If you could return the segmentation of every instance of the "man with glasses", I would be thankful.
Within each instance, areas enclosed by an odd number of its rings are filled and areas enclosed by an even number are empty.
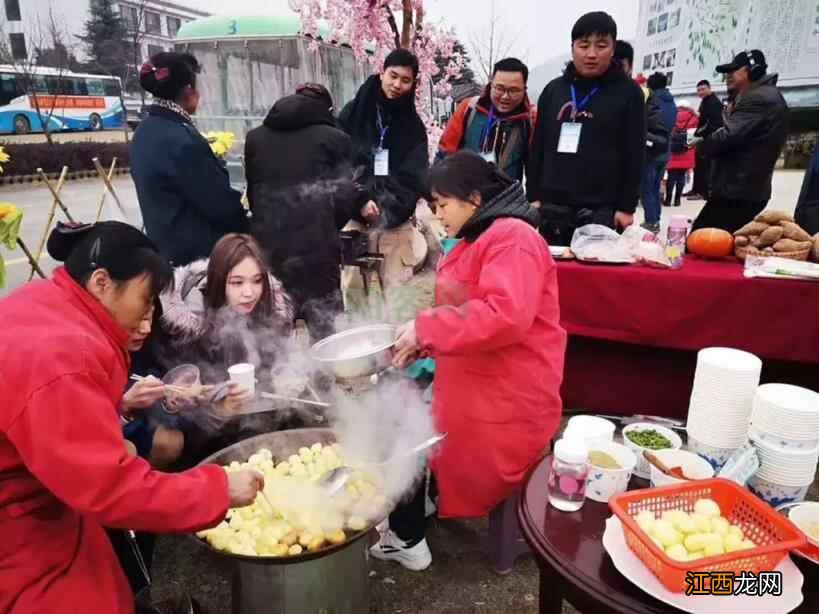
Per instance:
[[[437,160],[464,148],[478,153],[515,179],[522,180],[528,159],[528,151],[533,130],[533,108],[527,96],[528,67],[517,58],[506,58],[494,65],[492,78],[483,95],[462,101],[448,123],[440,141]]]

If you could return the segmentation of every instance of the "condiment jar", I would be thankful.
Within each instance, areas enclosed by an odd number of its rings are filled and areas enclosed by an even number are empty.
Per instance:
[[[589,470],[588,461],[589,449],[584,441],[577,439],[570,439],[562,438],[555,443],[551,469],[548,480],[548,499],[552,506],[562,511],[572,512],[580,509],[583,505],[585,500],[586,482]]]

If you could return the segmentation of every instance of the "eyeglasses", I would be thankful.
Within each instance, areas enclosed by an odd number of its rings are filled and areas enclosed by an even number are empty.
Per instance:
[[[526,89],[516,88],[508,88],[504,86],[500,85],[492,84],[491,88],[493,92],[501,97],[507,96],[511,97],[515,97],[520,95],[524,93]]]

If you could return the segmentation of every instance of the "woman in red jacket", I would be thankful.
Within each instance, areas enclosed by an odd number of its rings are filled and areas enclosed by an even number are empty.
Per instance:
[[[560,327],[556,269],[546,243],[537,232],[537,213],[529,206],[521,187],[475,153],[462,151],[442,161],[430,171],[430,185],[437,213],[449,236],[463,239],[439,264],[436,286],[436,307],[420,313],[416,320],[402,327],[396,346],[395,364],[401,368],[423,353],[437,360],[432,404],[437,430],[449,433],[431,464],[439,493],[439,514],[444,517],[482,517],[518,489],[528,470],[540,459],[558,426],[562,408],[560,394],[567,333]],[[423,570],[432,560],[424,535],[424,497],[422,488],[418,496],[390,516],[390,528],[371,551],[376,558],[396,561],[410,569]]]
[[[695,149],[687,146],[687,130],[696,128],[698,124],[698,115],[693,109],[687,106],[685,102],[681,102],[678,107],[675,127],[671,137],[671,145],[672,153],[671,158],[667,166],[668,176],[665,195],[664,206],[671,206],[673,197],[673,206],[677,207],[681,206],[681,197],[685,186],[687,173],[695,168]]]
[[[65,263],[50,280],[28,283],[0,302],[0,356],[4,356],[0,379],[0,612],[5,614],[62,613],[130,614],[134,609],[133,596],[102,526],[159,532],[189,532],[218,524],[229,507],[251,504],[264,481],[255,471],[228,475],[214,464],[173,475],[152,470],[148,462],[126,452],[118,411],[127,379],[129,337],[139,326],[158,292],[171,280],[171,270],[150,241],[135,228],[115,221],[70,228],[59,226],[47,243],[50,256]]]

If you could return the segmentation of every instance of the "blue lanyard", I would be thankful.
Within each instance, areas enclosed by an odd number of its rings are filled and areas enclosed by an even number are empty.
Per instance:
[[[570,87],[573,108],[572,115],[572,120],[574,120],[577,114],[584,109],[589,103],[592,97],[599,91],[599,87],[594,87],[579,103],[577,102],[575,85],[573,83]]]
[[[489,138],[495,125],[498,121],[495,115],[495,110],[494,105],[492,105],[490,111],[487,124],[484,129],[481,135],[480,144],[482,151],[486,149],[486,145]]]
[[[384,126],[380,106],[377,106],[377,127],[380,133],[379,140],[379,150],[383,150],[383,146],[385,137],[389,129],[389,126]]]

